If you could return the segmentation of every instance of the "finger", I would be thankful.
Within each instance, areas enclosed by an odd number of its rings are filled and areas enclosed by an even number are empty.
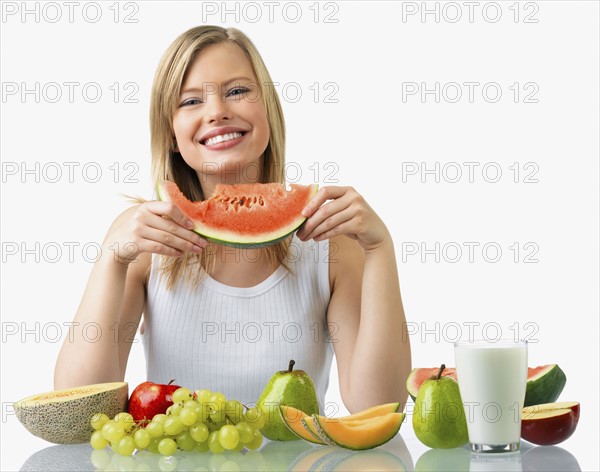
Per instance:
[[[143,239],[139,245],[142,252],[154,253],[155,254],[167,256],[178,257],[183,256],[184,252],[153,240]]]
[[[206,240],[196,233],[183,227],[174,220],[170,218],[165,218],[155,214],[151,213],[150,214],[146,224],[150,227],[171,233],[194,244],[205,248],[208,243]]]
[[[141,236],[145,239],[177,250],[181,252],[193,252],[198,254],[202,252],[202,247],[182,238],[171,232],[150,227],[146,227],[142,232]]]
[[[146,209],[152,213],[161,216],[165,216],[171,219],[179,224],[185,228],[190,229],[194,228],[194,224],[192,220],[183,214],[184,213],[171,202],[155,201],[146,203]]]
[[[321,206],[305,223],[301,229],[299,237],[306,239],[309,239],[310,235],[314,233],[315,228],[327,221],[334,215],[347,209],[351,203],[349,200],[342,197]]]
[[[320,241],[326,239],[328,239],[341,234],[347,235],[353,239],[357,239],[357,236],[355,235],[352,227],[353,223],[349,220],[339,225],[338,225],[330,230],[324,232],[313,238],[316,241]]]
[[[344,195],[347,191],[349,187],[327,186],[319,189],[316,195],[312,198],[301,212],[302,216],[309,218],[316,211],[328,200],[335,199],[340,197]]]
[[[315,239],[321,235],[328,232],[332,234],[332,235],[339,234],[339,229],[341,225],[351,220],[354,216],[354,212],[350,209],[345,210],[337,213],[326,219],[313,230],[305,239]]]

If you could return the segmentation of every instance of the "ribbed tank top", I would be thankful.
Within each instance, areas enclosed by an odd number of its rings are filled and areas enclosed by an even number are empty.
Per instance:
[[[158,271],[153,263],[149,277],[145,318],[145,331],[142,338],[145,353],[148,381],[167,383],[174,378],[176,384],[193,390],[205,388],[221,392],[229,399],[236,399],[247,405],[255,404],[272,375],[277,371],[286,370],[291,359],[296,361],[296,368],[306,371],[314,381],[321,412],[323,411],[333,353],[326,322],[326,312],[330,297],[328,262],[328,242],[303,242],[294,236],[287,261],[290,271],[281,266],[264,281],[255,286],[246,288],[230,287],[206,275],[196,289],[181,279],[170,291],[161,281]]]

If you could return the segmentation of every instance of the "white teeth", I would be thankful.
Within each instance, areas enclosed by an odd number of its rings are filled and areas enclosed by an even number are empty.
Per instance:
[[[235,132],[231,133],[226,133],[228,134],[214,136],[206,140],[204,144],[208,146],[238,138],[242,136],[242,132]]]

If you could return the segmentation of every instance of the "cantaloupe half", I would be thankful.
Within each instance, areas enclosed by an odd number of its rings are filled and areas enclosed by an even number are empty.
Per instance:
[[[308,415],[302,411],[293,407],[284,405],[279,405],[279,410],[282,421],[292,433],[309,442],[316,444],[324,445],[325,443],[317,436],[316,432],[311,432],[305,420],[310,420],[310,415]]]
[[[405,417],[405,413],[389,413],[382,416],[359,420],[341,421],[322,421],[327,418],[317,415],[312,415],[313,424],[317,432],[323,441],[332,446],[336,445],[347,449],[360,450],[370,449],[381,445],[392,439],[398,432]]]
[[[47,441],[59,444],[69,444],[89,442],[92,432],[90,421],[93,415],[97,413],[104,413],[112,418],[119,412],[127,411],[128,389],[128,384],[124,382],[95,384],[48,392],[31,396],[14,403],[15,413],[20,422],[33,434]]]

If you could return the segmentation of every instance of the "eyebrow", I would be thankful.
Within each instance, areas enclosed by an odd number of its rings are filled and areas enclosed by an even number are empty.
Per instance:
[[[238,77],[236,77],[228,80],[222,83],[223,86],[226,86],[233,82],[238,81],[252,81],[252,79],[248,77],[242,76]],[[202,92],[204,88],[200,87],[200,88],[196,87],[192,87],[182,90],[181,89],[180,95],[182,95],[186,93],[193,93]],[[207,82],[210,84],[214,84],[214,82]]]

